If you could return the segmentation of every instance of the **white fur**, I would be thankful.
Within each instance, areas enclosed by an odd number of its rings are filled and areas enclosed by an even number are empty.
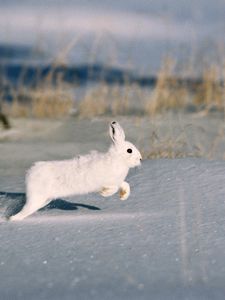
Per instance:
[[[140,164],[141,154],[134,145],[126,141],[124,132],[121,126],[116,122],[110,123],[110,135],[113,141],[113,144],[106,153],[101,153],[94,151],[87,155],[77,157],[69,160],[59,161],[55,161],[37,162],[28,170],[26,178],[26,189],[27,201],[23,208],[18,214],[11,216],[10,220],[21,220],[44,206],[54,199],[79,194],[85,194],[93,192],[98,192],[105,197],[111,196],[119,190],[121,200],[127,199],[130,193],[130,188],[128,183],[124,181],[130,168]],[[128,153],[126,149],[132,149],[132,153]]]

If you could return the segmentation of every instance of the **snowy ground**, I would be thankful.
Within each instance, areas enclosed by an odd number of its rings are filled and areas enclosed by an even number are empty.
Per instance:
[[[48,131],[44,131],[43,125],[33,122],[35,131],[33,137],[29,133],[16,141],[11,140],[0,143],[0,211],[1,215],[0,226],[0,287],[1,299],[155,299],[224,299],[225,255],[224,249],[225,239],[225,184],[225,162],[191,158],[174,160],[145,160],[142,167],[131,171],[128,178],[132,190],[130,198],[122,203],[117,196],[106,199],[94,194],[57,200],[48,207],[19,223],[8,222],[3,219],[4,215],[17,209],[25,202],[24,187],[24,174],[27,167],[36,159],[62,159],[87,150],[97,143],[99,149],[105,150],[107,145],[107,133],[102,135],[102,128],[108,123],[99,120],[86,126],[80,121],[73,124],[74,132],[70,121],[63,125],[59,122],[49,122]],[[122,123],[130,136],[129,121]],[[67,130],[70,134],[70,140],[66,134]],[[83,136],[78,134],[82,130]]]

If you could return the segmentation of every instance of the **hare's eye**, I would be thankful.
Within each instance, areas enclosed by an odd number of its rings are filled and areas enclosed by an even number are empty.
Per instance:
[[[132,153],[132,149],[130,148],[128,148],[127,151],[128,153]]]

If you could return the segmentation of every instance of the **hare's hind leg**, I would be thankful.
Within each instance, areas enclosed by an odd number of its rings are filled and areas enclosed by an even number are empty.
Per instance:
[[[20,212],[15,215],[11,216],[9,219],[12,221],[17,221],[22,220],[26,217],[32,214],[41,208],[45,206],[48,202],[46,199],[41,201],[38,198],[38,201],[33,201],[29,200],[24,206]]]

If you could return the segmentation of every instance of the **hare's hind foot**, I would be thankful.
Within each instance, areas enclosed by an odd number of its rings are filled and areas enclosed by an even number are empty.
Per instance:
[[[25,216],[21,213],[16,213],[18,214],[9,217],[8,219],[11,221],[18,221],[22,220],[27,216]]]
[[[33,203],[33,201],[25,204],[22,210],[18,213],[10,217],[9,218],[10,221],[20,221],[37,211],[41,208],[45,206],[48,202],[47,201],[43,201],[38,203],[38,202]]]
[[[108,197],[113,195],[114,194],[118,191],[118,187],[116,186],[110,186],[106,187],[103,187],[99,193],[104,197]]]

